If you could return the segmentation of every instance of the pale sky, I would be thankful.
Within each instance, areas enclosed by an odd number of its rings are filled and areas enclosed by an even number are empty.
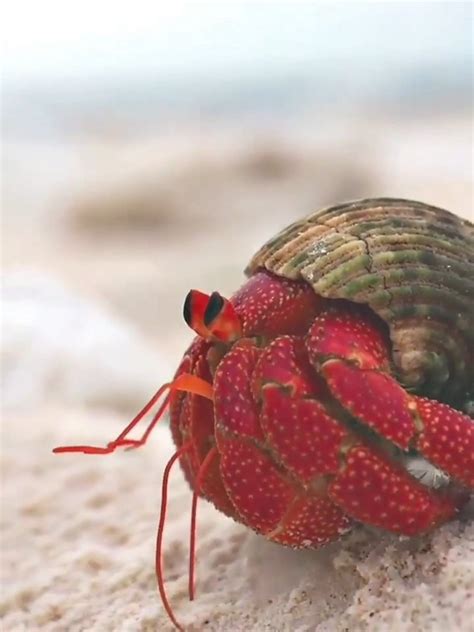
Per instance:
[[[273,72],[302,69],[323,62],[352,61],[370,64],[432,62],[469,59],[472,42],[472,7],[470,3],[444,2],[270,2],[217,1],[213,2],[152,1],[88,0],[73,2],[66,0],[14,0],[4,7],[2,20],[4,48],[3,76],[20,83],[34,80],[150,74],[165,76],[196,73],[201,75],[258,73],[269,69]]]

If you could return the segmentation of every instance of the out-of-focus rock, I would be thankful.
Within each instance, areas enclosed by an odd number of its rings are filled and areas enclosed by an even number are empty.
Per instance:
[[[8,409],[28,409],[51,403],[104,406],[129,411],[139,408],[159,385],[169,379],[172,369],[149,347],[132,326],[107,312],[104,308],[78,296],[51,278],[30,270],[21,270],[4,275],[2,291],[3,313],[2,345],[1,349],[3,405]]]
[[[66,220],[75,233],[109,238],[126,233],[132,236],[151,231],[155,233],[179,231],[180,235],[208,232],[219,228],[224,234],[230,222],[241,229],[272,217],[280,217],[283,224],[323,204],[349,197],[361,197],[371,183],[370,169],[360,161],[354,161],[337,148],[317,147],[309,149],[300,143],[282,140],[235,138],[230,134],[225,138],[199,139],[179,153],[169,153],[164,161],[165,148],[158,141],[133,149],[125,143],[117,145],[115,155],[104,157],[97,172],[101,174],[100,182],[93,173],[69,205]]]

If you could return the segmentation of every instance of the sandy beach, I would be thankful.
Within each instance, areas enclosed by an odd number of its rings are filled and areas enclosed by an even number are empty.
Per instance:
[[[3,475],[6,484],[3,521],[3,558],[4,590],[1,606],[4,630],[97,631],[172,631],[155,589],[154,548],[163,467],[173,450],[167,429],[161,427],[145,450],[101,458],[74,456],[52,457],[48,447],[74,440],[100,443],[117,433],[119,418],[114,414],[97,411],[66,410],[62,408],[10,419],[8,449],[4,454]],[[201,501],[198,511],[197,592],[195,601],[188,602],[187,587],[190,493],[180,471],[176,470],[171,479],[164,557],[167,591],[176,616],[188,632],[202,630],[339,632],[371,629],[416,632],[420,630],[473,630],[474,610],[474,551],[473,508],[464,511],[461,518],[430,535],[407,539],[367,529],[357,530],[339,542],[318,551],[294,551],[271,543],[218,513],[210,504]]]

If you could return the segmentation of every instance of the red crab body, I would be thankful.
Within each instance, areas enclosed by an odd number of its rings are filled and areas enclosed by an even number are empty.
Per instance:
[[[427,488],[406,471],[399,456],[413,449],[465,486],[474,486],[474,433],[471,418],[441,403],[408,394],[390,374],[390,343],[385,325],[363,306],[318,298],[306,282],[290,281],[262,271],[253,276],[230,300],[241,325],[237,340],[231,334],[227,342],[215,339],[211,331],[193,341],[177,372],[195,375],[212,385],[213,401],[192,393],[175,392],[171,401],[171,428],[177,448],[190,441],[192,448],[180,458],[182,467],[193,490],[201,465],[214,448],[212,461],[199,482],[199,492],[223,512],[274,541],[296,547],[319,547],[346,532],[355,520],[407,535],[423,532],[451,517],[459,507],[459,497]]]
[[[474,485],[474,425],[471,418],[456,408],[474,411],[474,282],[474,226],[446,211],[413,201],[382,198],[355,202],[324,209],[284,229],[261,248],[247,267],[248,281],[229,300],[192,290],[184,305],[184,318],[198,335],[185,354],[172,382],[163,386],[117,438],[104,447],[74,446],[55,448],[56,452],[112,453],[116,448],[142,446],[169,403],[171,415],[171,431],[178,450],[165,467],[156,561],[158,584],[163,603],[172,621],[179,627],[166,597],[161,564],[162,538],[166,512],[167,484],[172,465],[179,460],[193,492],[189,594],[192,598],[197,497],[205,497],[224,513],[275,542],[295,547],[319,547],[339,537],[358,521],[401,534],[414,535],[427,531],[455,515]],[[418,454],[448,475],[451,483],[440,489],[429,488],[407,471],[406,458]],[[170,391],[140,439],[129,439],[129,433],[166,391]]]

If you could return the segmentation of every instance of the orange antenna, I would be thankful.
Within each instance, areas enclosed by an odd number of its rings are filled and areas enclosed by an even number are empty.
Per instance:
[[[196,539],[197,517],[197,503],[203,479],[209,468],[214,458],[217,454],[217,448],[214,446],[208,453],[201,464],[196,477],[193,493],[191,516],[190,537],[189,568],[189,579],[188,588],[189,598],[192,602],[194,598],[195,592],[194,588],[195,586],[194,576],[195,578],[195,557]]]
[[[197,376],[186,373],[182,373],[176,377],[173,382],[165,384],[157,391],[146,405],[116,438],[105,446],[76,445],[55,447],[53,453],[63,453],[78,452],[86,454],[102,455],[113,453],[118,447],[137,448],[145,444],[154,427],[162,416],[169,404],[170,394],[169,392],[165,399],[140,439],[131,439],[127,437],[130,432],[151,409],[166,391],[183,391],[197,394],[212,400],[213,398],[213,388],[210,383]]]

